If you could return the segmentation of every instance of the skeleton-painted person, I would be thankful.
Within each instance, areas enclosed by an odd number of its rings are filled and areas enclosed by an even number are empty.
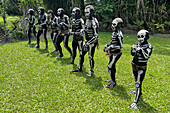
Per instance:
[[[35,29],[33,29],[34,22],[35,22],[34,10],[33,9],[29,9],[28,11],[29,17],[24,19],[27,20],[29,23],[27,31],[28,41],[27,45],[28,44],[32,43],[31,42],[31,34],[32,30],[33,32],[36,37],[36,33]]]
[[[111,41],[110,44],[106,44],[104,47],[104,52],[107,52],[107,56],[108,55],[110,60],[109,61],[108,66],[107,68],[109,73],[111,77],[111,80],[107,80],[104,82],[111,83],[104,87],[109,88],[111,88],[116,86],[115,73],[116,75],[116,62],[118,61],[122,54],[123,42],[123,35],[120,29],[121,26],[123,22],[121,18],[115,18],[112,22],[112,27],[111,25],[113,32],[111,37]]]
[[[74,9],[73,7],[72,14],[73,18],[74,18],[71,23],[72,24],[72,28],[70,34],[71,35],[73,35],[72,47],[73,53],[71,62],[67,64],[74,64],[74,61],[76,57],[76,51],[78,46],[79,52],[80,53],[81,53],[83,45],[83,41],[84,25],[84,20],[81,18],[80,13],[80,9],[76,7]]]
[[[64,10],[63,8],[59,8],[57,11],[58,17],[58,28],[59,28],[57,40],[56,42],[59,53],[61,53],[56,57],[63,57],[63,54],[62,49],[60,44],[63,40],[64,42],[64,46],[70,54],[70,58],[72,57],[72,53],[71,49],[68,45],[69,39],[69,31],[70,25],[69,18],[68,16],[64,14]]]
[[[90,72],[86,75],[89,76],[93,75],[94,71],[93,68],[94,70],[94,61],[93,56],[94,58],[95,49],[98,44],[98,30],[99,26],[98,21],[94,16],[94,10],[93,6],[89,5],[85,7],[85,15],[86,19],[85,26],[85,39],[86,37],[85,43],[82,49],[82,51],[80,55],[80,57],[79,68],[75,70],[71,71],[74,72],[80,72],[82,71],[82,67],[84,62],[84,57],[87,52],[88,52],[89,59],[90,63],[90,68],[91,66]]]
[[[58,19],[54,14],[52,10],[48,10],[48,12],[47,13],[49,18],[48,23],[50,27],[51,25],[51,38],[54,45],[55,49],[53,52],[53,53],[57,53],[58,51],[56,43],[56,39],[58,34],[58,28],[57,30],[58,26]]]
[[[45,50],[46,49],[48,49],[48,42],[47,38],[46,34],[47,36],[47,31],[48,17],[46,13],[44,12],[44,8],[43,7],[39,7],[38,9],[39,15],[38,22],[34,24],[34,28],[38,23],[39,25],[37,37],[37,44],[36,48],[39,48],[40,47],[39,43],[40,45],[40,37],[43,32],[46,46]]]
[[[138,103],[140,95],[142,95],[142,83],[144,79],[146,70],[147,68],[147,62],[151,55],[152,51],[152,45],[146,41],[149,39],[149,32],[146,30],[140,30],[137,35],[138,37],[138,43],[136,45],[132,45],[131,51],[131,55],[134,56],[132,62],[131,61],[132,67],[132,69],[134,76],[136,84],[136,91],[132,91],[129,93],[137,95],[135,97],[135,98],[134,102],[129,107],[129,108],[134,109],[136,109],[138,107]]]

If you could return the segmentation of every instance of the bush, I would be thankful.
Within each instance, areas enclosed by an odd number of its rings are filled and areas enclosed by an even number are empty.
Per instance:
[[[9,22],[10,26],[9,29],[10,27],[9,34],[10,35],[15,38],[20,38],[18,39],[22,38],[23,34],[24,34],[22,26],[22,19],[20,18],[14,18],[10,21]]]

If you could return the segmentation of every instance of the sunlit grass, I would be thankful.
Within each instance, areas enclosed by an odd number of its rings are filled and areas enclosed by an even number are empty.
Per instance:
[[[108,58],[103,51],[104,45],[110,42],[111,33],[99,33],[99,37],[100,49],[95,51],[95,61],[94,76],[90,77],[86,76],[90,69],[88,55],[86,55],[83,70],[83,72],[79,73],[72,73],[71,71],[77,68],[79,61],[78,54],[75,61],[75,65],[66,65],[66,63],[70,62],[68,51],[64,48],[63,43],[61,43],[63,49],[64,57],[62,58],[56,58],[51,52],[55,49],[49,37],[49,49],[44,51],[45,45],[43,38],[41,40],[40,45],[40,49],[35,49],[34,47],[37,41],[32,41],[32,45],[26,45],[27,41],[15,43],[1,44],[0,47],[0,95],[0,112],[52,112],[83,112],[87,113],[92,112],[124,113],[135,112],[147,113],[164,112],[170,112],[169,100],[170,98],[169,94],[170,72],[169,73],[170,65],[170,40],[151,37],[149,40],[153,47],[153,52],[151,57],[148,62],[148,66],[145,78],[143,84],[143,94],[140,100],[138,110],[131,110],[127,108],[133,101],[136,96],[129,94],[130,91],[135,89],[135,84],[131,69],[131,65],[130,63],[133,57],[130,54],[130,50],[132,45],[137,43],[137,37],[132,35],[125,35],[123,40],[124,44],[123,52],[122,56],[117,63],[117,71],[116,76],[117,86],[112,89],[107,89],[103,86],[108,85],[103,81],[110,79],[110,76],[107,70]],[[71,47],[72,36],[70,38],[69,46]]]

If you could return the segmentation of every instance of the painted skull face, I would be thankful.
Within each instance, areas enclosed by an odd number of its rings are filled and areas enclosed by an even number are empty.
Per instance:
[[[39,15],[43,15],[44,13],[44,8],[43,7],[39,7],[38,9]]]
[[[119,23],[115,20],[112,21],[112,26],[111,27],[113,31],[116,30],[118,24]]]
[[[28,12],[28,14],[33,15],[34,11],[33,9],[29,9]]]
[[[86,8],[85,11],[85,15],[86,19],[89,19],[90,17],[90,8]]]
[[[113,31],[114,31],[120,28],[122,23],[123,23],[123,20],[120,18],[115,18],[112,22],[112,26],[111,27]]]
[[[41,14],[41,10],[39,8],[38,10],[39,16]]]
[[[62,8],[59,8],[57,11],[58,16],[59,15],[62,15],[64,11]]]
[[[72,11],[72,15],[75,19],[76,14],[76,10],[75,7]]]
[[[138,37],[138,42],[141,43],[142,43],[148,39],[147,34],[148,33],[150,33],[148,31],[144,30],[140,30],[137,35]]]

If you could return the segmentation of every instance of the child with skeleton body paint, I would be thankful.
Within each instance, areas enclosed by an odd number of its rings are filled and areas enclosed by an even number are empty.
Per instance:
[[[58,31],[58,35],[56,39],[57,39],[56,42],[57,48],[60,54],[61,55],[56,56],[59,57],[63,57],[63,54],[62,49],[60,44],[63,40],[64,42],[64,46],[70,54],[70,58],[72,58],[72,53],[71,49],[68,45],[69,39],[69,31],[70,25],[69,18],[68,16],[64,14],[64,10],[63,8],[59,8],[57,11],[58,17],[58,26],[59,30]]]
[[[33,32],[36,37],[36,32],[34,28],[33,27],[35,21],[34,10],[33,9],[29,9],[28,11],[29,17],[24,19],[27,20],[29,23],[28,29],[27,29],[28,43],[26,44],[30,44],[31,42],[31,32]]]
[[[46,46],[45,50],[46,49],[48,49],[48,41],[46,35],[47,35],[47,31],[48,17],[46,13],[44,12],[44,8],[43,7],[39,7],[38,10],[39,14],[39,18],[37,23],[34,24],[34,28],[38,23],[39,25],[37,37],[37,44],[36,48],[39,48],[40,47],[39,42],[40,44],[40,37],[43,32]]]
[[[78,46],[79,52],[79,54],[82,52],[83,42],[84,25],[84,21],[81,17],[80,13],[80,9],[76,7],[74,9],[73,7],[72,14],[73,18],[71,24],[72,24],[72,28],[70,34],[71,35],[73,35],[72,48],[73,54],[71,62],[67,64],[74,64],[74,61],[76,57],[76,51]]]
[[[134,94],[135,94],[135,99],[133,103],[129,107],[129,108],[134,109],[136,109],[138,107],[138,103],[140,95],[142,95],[142,83],[144,79],[146,70],[147,68],[147,62],[151,55],[152,51],[152,45],[146,41],[149,39],[149,32],[146,30],[140,30],[137,35],[138,37],[138,42],[137,44],[132,46],[131,51],[131,55],[134,56],[132,62],[131,61],[132,67],[132,69],[134,76],[136,84],[136,91],[132,91],[129,93]]]
[[[112,27],[111,25],[113,32],[111,37],[111,41],[110,44],[106,44],[104,48],[104,52],[107,52],[106,56],[107,55],[108,55],[110,60],[109,61],[108,67],[107,67],[111,77],[111,80],[107,80],[104,82],[111,83],[104,87],[109,88],[111,88],[115,86],[116,86],[115,76],[116,70],[116,62],[118,61],[122,54],[123,42],[123,35],[121,31],[120,32],[120,27],[123,22],[121,18],[115,18],[112,22]]]
[[[74,72],[80,72],[82,71],[82,67],[84,62],[84,57],[87,52],[88,52],[88,54],[90,62],[90,68],[91,66],[90,72],[86,75],[89,76],[93,75],[94,71],[93,69],[94,67],[94,61],[93,57],[95,52],[95,49],[98,44],[98,31],[99,25],[98,21],[94,16],[94,10],[93,6],[89,5],[85,7],[85,15],[86,19],[85,26],[85,39],[86,37],[85,43],[82,49],[82,51],[80,55],[80,57],[79,68],[75,70],[71,71]]]
[[[48,13],[49,20],[48,21],[48,25],[51,26],[51,38],[54,45],[55,49],[53,52],[53,53],[57,53],[58,51],[56,43],[56,39],[58,36],[58,20],[57,16],[55,16],[52,10],[48,10],[47,15]]]

